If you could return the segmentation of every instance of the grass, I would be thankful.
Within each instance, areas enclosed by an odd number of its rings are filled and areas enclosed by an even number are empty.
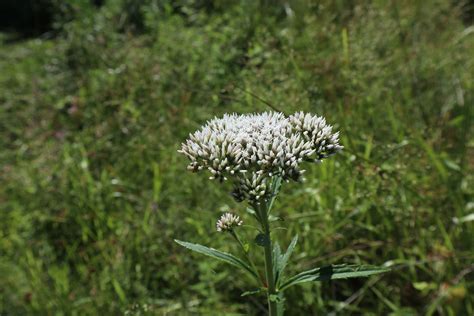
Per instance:
[[[344,153],[308,170],[305,185],[287,184],[275,205],[284,221],[278,236],[289,243],[294,233],[300,236],[290,273],[325,263],[352,263],[391,264],[394,272],[365,280],[345,281],[301,286],[287,291],[288,315],[317,314],[474,315],[474,292],[473,162],[474,42],[472,26],[461,19],[463,7],[448,1],[355,1],[305,1],[269,6],[263,2],[237,1],[231,6],[218,1],[163,3],[110,0],[97,10],[84,0],[65,8],[68,19],[57,19],[55,37],[13,41],[3,33],[0,48],[0,211],[0,313],[13,314],[177,314],[196,313],[259,314],[265,297],[240,297],[247,281],[223,264],[191,254],[172,242],[175,238],[204,244],[227,251],[236,250],[213,227],[221,211],[235,208],[245,221],[244,208],[204,176],[188,175],[185,159],[176,152],[181,141],[207,119],[228,112],[250,112],[276,109],[289,113],[301,110],[322,114],[341,131]]]

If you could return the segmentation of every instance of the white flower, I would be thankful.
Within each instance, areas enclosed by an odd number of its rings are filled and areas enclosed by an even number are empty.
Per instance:
[[[310,141],[313,149],[314,149],[318,159],[326,158],[334,154],[344,147],[338,144],[339,140],[339,132],[332,133],[332,126],[327,124],[325,118],[312,115],[312,114],[301,112],[297,112],[288,118],[295,131],[301,134],[305,141]]]
[[[238,216],[231,213],[224,213],[217,222],[216,224],[216,228],[218,232],[224,232],[233,230],[236,226],[241,226],[243,223]]]
[[[300,170],[300,164],[304,161],[310,161],[317,162],[337,152],[343,148],[339,143],[339,132],[332,133],[332,126],[328,125],[324,118],[307,113],[299,112],[287,117],[277,112],[263,112],[265,113],[240,115],[234,114],[226,114],[221,118],[215,118],[209,121],[199,130],[189,136],[180,151],[191,160],[187,168],[195,172],[207,169],[210,173],[210,179],[226,180],[232,178],[234,185],[233,195],[238,200],[248,199],[255,202],[268,196],[268,181],[273,176],[280,176],[286,180],[299,180],[304,170]]]

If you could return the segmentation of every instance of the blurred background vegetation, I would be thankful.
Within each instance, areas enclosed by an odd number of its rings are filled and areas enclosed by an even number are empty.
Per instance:
[[[193,254],[173,243],[173,238],[197,242],[227,251],[236,251],[228,239],[214,230],[220,212],[233,208],[251,225],[243,210],[219,185],[185,171],[186,160],[176,152],[184,138],[208,119],[226,112],[260,112],[276,108],[288,114],[300,110],[322,114],[341,131],[344,153],[308,170],[306,184],[287,184],[276,205],[287,229],[275,233],[286,245],[294,234],[301,236],[290,272],[328,263],[392,264],[394,272],[366,279],[293,287],[287,294],[288,315],[416,315],[474,315],[474,163],[473,156],[474,50],[473,1],[403,1],[319,1],[91,0],[3,0],[0,11],[0,315],[189,314],[263,314],[264,297],[242,297],[247,280],[224,264]]]

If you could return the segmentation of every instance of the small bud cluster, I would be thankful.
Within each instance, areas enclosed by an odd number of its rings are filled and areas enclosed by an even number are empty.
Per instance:
[[[216,224],[216,228],[218,232],[225,232],[232,231],[235,227],[240,226],[243,224],[243,223],[238,216],[231,213],[224,213],[217,222]]]
[[[265,113],[240,115],[234,114],[226,114],[221,118],[215,118],[209,121],[199,130],[189,136],[180,151],[190,159],[188,169],[195,171],[208,170],[211,174],[210,179],[217,179],[222,181],[232,178],[234,185],[233,195],[238,202],[247,199],[253,203],[269,196],[269,182],[272,176],[279,176],[286,180],[292,180],[299,181],[304,170],[300,169],[300,164],[304,161],[318,162],[344,148],[339,145],[339,132],[332,133],[332,126],[327,124],[324,118],[307,113],[299,112],[287,117],[277,112],[263,112]]]
[[[239,175],[238,179],[238,183],[234,186],[234,189],[231,193],[235,200],[238,202],[245,201],[243,200],[247,199],[252,202],[258,202],[262,198],[266,198],[269,192],[268,190],[269,186],[268,182],[269,178],[261,174],[253,173],[251,175],[243,174]]]

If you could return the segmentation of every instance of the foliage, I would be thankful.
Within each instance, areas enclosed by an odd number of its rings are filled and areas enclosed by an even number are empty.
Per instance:
[[[221,260],[236,267],[244,270],[250,273],[254,277],[258,280],[258,276],[256,272],[246,263],[240,259],[228,253],[224,253],[215,249],[209,248],[198,244],[194,244],[177,240],[174,240],[179,244],[193,251],[209,256],[218,260]]]
[[[335,263],[392,265],[392,273],[365,279],[290,287],[284,297],[292,303],[288,315],[340,313],[345,314],[427,314],[474,315],[472,268],[474,243],[473,214],[474,163],[473,159],[474,46],[473,27],[463,23],[461,8],[450,1],[283,1],[271,6],[264,1],[142,1],[108,0],[98,9],[88,1],[73,1],[56,20],[57,37],[11,42],[8,34],[1,34],[0,61],[0,306],[0,314],[85,314],[214,312],[250,314],[266,302],[261,296],[240,297],[248,289],[240,275],[231,275],[221,263],[192,255],[173,239],[196,241],[230,253],[229,241],[213,232],[218,213],[239,207],[231,198],[198,176],[190,177],[183,171],[187,162],[176,152],[181,142],[204,121],[221,113],[264,111],[272,107],[289,114],[300,110],[322,114],[341,132],[344,154],[308,170],[306,186],[289,185],[275,202],[287,229],[274,231],[287,245],[297,233],[299,242],[284,275]]]

